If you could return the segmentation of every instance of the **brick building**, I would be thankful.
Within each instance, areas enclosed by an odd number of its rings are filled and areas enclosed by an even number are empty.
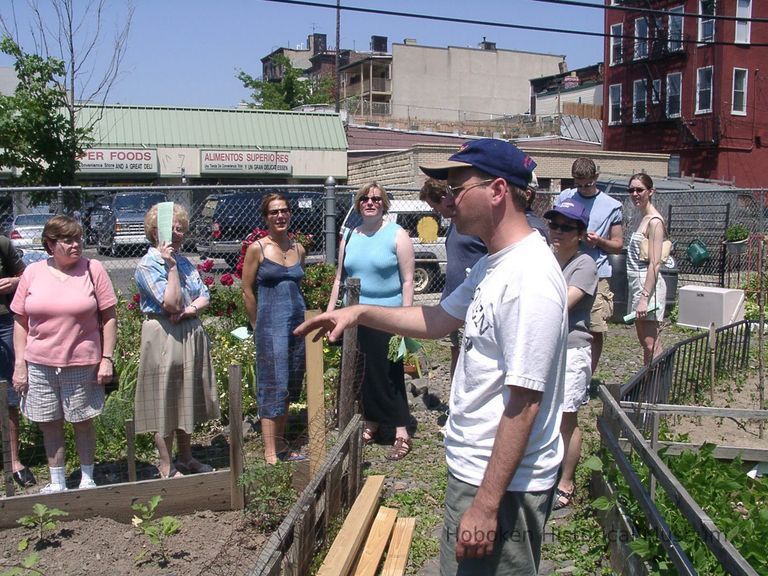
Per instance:
[[[731,181],[742,187],[766,186],[767,179],[761,169],[768,163],[768,69],[768,24],[758,20],[768,18],[768,2],[753,0],[606,0],[606,5],[617,9],[605,9],[604,128],[604,148],[611,151],[668,153],[679,159],[679,174]]]

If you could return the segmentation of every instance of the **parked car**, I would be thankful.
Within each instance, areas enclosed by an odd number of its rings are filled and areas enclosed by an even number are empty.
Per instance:
[[[239,258],[243,240],[257,227],[267,229],[261,213],[261,203],[264,196],[277,191],[286,198],[292,211],[291,230],[313,238],[307,247],[309,253],[322,252],[323,240],[323,192],[315,192],[274,190],[267,189],[246,192],[234,191],[210,195],[205,199],[201,212],[191,225],[191,236],[194,240],[197,252],[204,258],[223,258],[230,267],[235,267]]]
[[[444,281],[446,262],[445,238],[450,222],[432,210],[428,204],[420,200],[391,199],[389,209],[383,220],[395,222],[407,231],[413,242],[415,255],[414,286],[414,294],[422,294],[439,288],[439,280]],[[340,231],[340,239],[345,238],[349,229],[353,229],[361,224],[362,218],[352,206],[348,212]],[[424,233],[429,234],[434,231],[434,238],[423,238]]]
[[[32,249],[42,249],[42,233],[45,225],[53,215],[48,213],[33,213],[29,214],[19,214],[14,218],[9,236],[14,247],[25,250]]]
[[[117,256],[129,248],[133,248],[136,254],[148,245],[145,235],[144,226],[144,218],[147,210],[155,204],[166,201],[166,194],[162,192],[120,192],[111,197],[109,205],[104,208],[98,226],[98,241],[97,250],[99,254],[107,254]]]

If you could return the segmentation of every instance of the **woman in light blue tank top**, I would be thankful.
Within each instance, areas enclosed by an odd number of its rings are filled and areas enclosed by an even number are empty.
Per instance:
[[[394,222],[387,222],[384,218],[389,206],[389,200],[384,189],[374,182],[360,188],[355,199],[355,207],[362,217],[363,223],[348,234],[342,241],[340,248],[340,262],[327,310],[334,310],[337,299],[342,276],[359,278],[361,286],[360,303],[390,307],[411,306],[413,302],[414,249],[407,232]],[[407,430],[411,420],[406,396],[402,361],[392,363],[387,356],[391,334],[358,325],[358,350],[364,361],[364,374],[361,390],[363,413],[365,420],[364,441],[367,445],[374,441],[380,428],[394,428],[394,443],[387,457],[392,460],[400,460],[408,454],[411,448],[411,439]]]

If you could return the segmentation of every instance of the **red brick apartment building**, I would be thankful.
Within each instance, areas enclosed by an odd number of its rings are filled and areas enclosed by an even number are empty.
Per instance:
[[[604,145],[605,150],[668,153],[679,159],[679,172],[685,175],[733,181],[740,187],[768,187],[768,0],[605,0]]]

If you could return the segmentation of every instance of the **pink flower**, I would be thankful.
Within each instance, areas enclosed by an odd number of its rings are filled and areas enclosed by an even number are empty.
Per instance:
[[[139,303],[141,298],[139,293],[135,293],[132,297],[133,302],[138,303]]]
[[[214,284],[215,280],[213,276],[206,276],[203,280],[204,284],[207,286],[211,286]]]
[[[127,308],[130,310],[135,310],[137,307],[135,303],[131,302],[130,302],[127,304]]]
[[[200,266],[202,271],[205,272],[209,272],[213,269],[214,265],[214,260],[212,259],[206,259]]]
[[[233,276],[229,273],[224,273],[220,278],[220,283],[225,286],[229,286],[233,285],[234,281],[234,280]]]

